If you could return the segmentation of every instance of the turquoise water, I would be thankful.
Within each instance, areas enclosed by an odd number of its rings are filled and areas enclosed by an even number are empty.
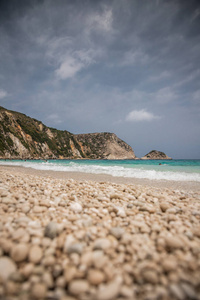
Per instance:
[[[138,178],[143,178],[157,180],[189,181],[193,181],[200,182],[200,160],[185,160],[181,159],[182,160],[114,160],[50,160],[46,161],[42,160],[29,160],[25,161],[21,160],[1,160],[0,165],[13,165],[26,167],[30,167],[35,169],[44,170],[60,171],[73,172],[81,172],[99,174],[106,174],[114,176]]]

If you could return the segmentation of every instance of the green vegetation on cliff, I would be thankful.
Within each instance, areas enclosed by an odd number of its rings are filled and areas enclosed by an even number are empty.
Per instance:
[[[53,158],[87,158],[99,159],[112,158],[134,158],[135,156],[131,147],[121,140],[114,134],[110,133],[100,133],[75,135],[65,130],[59,130],[45,126],[42,122],[27,116],[21,113],[13,111],[0,107],[0,156],[3,158],[46,158],[44,159]]]

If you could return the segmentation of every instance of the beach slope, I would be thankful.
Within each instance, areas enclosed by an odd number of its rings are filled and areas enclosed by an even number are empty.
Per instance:
[[[0,167],[0,298],[5,299],[61,299],[65,300],[86,299],[108,300],[115,299],[200,299],[200,195],[199,191],[176,190],[129,183],[125,184],[105,181],[81,180],[53,177],[51,173],[22,171],[22,168]]]

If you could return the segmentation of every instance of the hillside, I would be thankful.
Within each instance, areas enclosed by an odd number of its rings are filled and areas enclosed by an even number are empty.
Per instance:
[[[42,122],[29,117],[24,114],[6,109],[0,106],[0,157],[3,158],[42,159],[54,159],[58,158],[75,159],[79,158],[92,159],[134,159],[135,155],[132,148],[114,134],[106,132],[102,133],[80,134],[76,135],[64,130],[65,131],[59,130],[45,126]]]
[[[163,160],[161,159],[165,160],[167,159],[171,160],[172,158],[167,156],[164,152],[159,151],[155,150],[153,150],[151,151],[143,157],[141,159],[147,160],[147,159],[151,160],[149,159],[154,160]]]

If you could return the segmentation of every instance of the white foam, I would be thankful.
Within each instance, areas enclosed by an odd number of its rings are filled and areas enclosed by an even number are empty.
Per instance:
[[[114,176],[119,177],[126,177],[146,179],[155,180],[161,180],[184,181],[193,181],[200,182],[200,173],[179,172],[167,171],[158,171],[152,168],[147,170],[142,167],[135,168],[125,167],[119,165],[113,166],[105,166],[94,164],[87,164],[75,162],[71,162],[64,164],[61,162],[39,162],[33,161],[35,162],[25,161],[0,161],[0,165],[19,166],[41,170],[61,171],[68,172],[80,172],[96,174],[105,174]]]

